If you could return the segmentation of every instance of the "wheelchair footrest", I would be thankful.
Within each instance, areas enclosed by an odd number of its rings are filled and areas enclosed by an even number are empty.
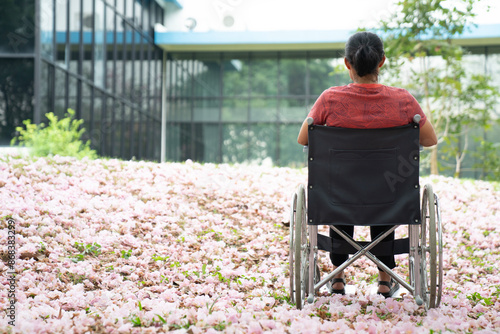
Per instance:
[[[398,254],[404,254],[409,253],[409,237],[392,241],[380,242],[369,251],[376,256],[388,256]],[[333,239],[327,236],[318,233],[317,244],[319,249],[328,252],[332,252],[336,254],[354,254],[358,251],[354,247],[344,240]],[[367,246],[372,242],[358,241],[357,242],[360,246],[365,247]]]

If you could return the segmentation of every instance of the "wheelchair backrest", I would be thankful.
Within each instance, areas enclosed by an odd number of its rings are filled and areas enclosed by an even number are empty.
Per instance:
[[[309,125],[308,136],[309,140],[308,161],[308,225],[389,225],[420,224],[419,153],[419,129],[418,122],[399,127],[375,129],[362,129],[340,128],[315,125]]]

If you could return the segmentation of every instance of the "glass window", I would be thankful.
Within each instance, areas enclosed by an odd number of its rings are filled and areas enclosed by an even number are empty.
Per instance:
[[[193,69],[194,91],[195,96],[200,97],[202,96],[207,97],[211,97],[220,96],[221,92],[220,90],[221,84],[221,66],[219,54],[214,54],[210,55],[206,55],[198,58],[198,60],[193,62]]]
[[[90,37],[89,32],[93,31],[95,22],[98,21],[98,17],[103,13],[93,12],[93,2],[95,1],[82,0],[82,6],[83,10],[81,14],[81,20],[80,17],[80,12],[79,8],[77,14],[78,18],[75,23],[80,25],[84,33],[84,41]]]
[[[160,160],[155,157],[154,150],[155,146],[160,146],[160,141],[158,141],[158,138],[161,138],[161,132],[158,132],[158,136],[156,136],[156,121],[150,116],[146,114],[145,127],[145,151],[144,153],[146,158],[157,161]]]
[[[492,84],[496,86],[500,91],[500,47],[494,48],[493,47],[488,51],[492,53],[488,54],[486,67],[487,65],[487,75],[491,76],[492,80]],[[496,51],[496,53],[492,52]]]
[[[67,33],[68,23],[67,8],[70,2],[62,1],[56,1],[55,13],[56,17],[56,48],[57,46],[56,55],[56,61],[62,66],[67,68],[69,60],[70,45],[67,45],[66,41],[67,39]]]
[[[69,63],[70,71],[77,73],[78,71],[77,66],[75,60],[80,60],[80,52],[79,48],[80,40],[80,27],[78,23],[80,22],[80,1],[68,1],[69,10],[70,16],[68,19],[70,20],[69,33],[69,44],[65,47],[69,48],[66,58]]]
[[[53,81],[53,77],[50,72],[54,69],[46,62],[42,60],[41,65],[41,81],[40,79],[41,87],[41,103],[40,107],[41,115],[51,112],[50,107],[53,96],[51,86]]]
[[[305,153],[303,153],[303,149],[301,145],[297,144],[297,138],[300,127],[300,124],[281,124],[279,128],[279,166],[286,166],[297,167],[302,168],[307,166],[307,157]]]
[[[189,62],[188,60],[172,60],[170,66],[170,74],[171,96],[184,96],[191,95],[190,85]]]
[[[229,54],[224,56],[224,59],[222,64],[223,68],[223,96],[248,96],[249,92],[249,68],[250,70],[249,63],[247,55]]]
[[[279,100],[279,121],[284,123],[293,122],[302,122],[306,117],[308,113],[310,108],[306,107],[306,100],[302,98],[284,98]]]
[[[106,109],[108,110],[108,116],[106,119],[106,134],[108,135],[106,143],[106,154],[115,157],[119,155],[120,149],[120,127],[119,116],[118,116],[121,112],[121,108],[120,104],[113,98],[108,98],[108,105]]]
[[[130,76],[129,64],[130,58],[130,54],[126,51],[126,47],[119,45],[119,52],[118,54],[121,61],[117,62],[117,75],[115,79],[117,82],[117,89],[122,95],[126,95],[128,84],[126,80],[128,74]]]
[[[134,19],[134,23],[137,29],[138,28],[140,31],[140,27],[142,26],[142,7],[140,3],[140,1],[133,1],[134,3],[134,13],[133,15]]]
[[[256,124],[252,124],[248,133],[249,138],[250,154],[249,159],[254,162],[261,163],[265,160],[270,158],[274,164],[277,160],[276,151],[276,144],[277,138],[276,125],[267,123],[258,123]]]
[[[82,91],[81,102],[82,110],[80,110],[80,116],[84,121],[83,125],[87,132],[90,131],[91,131],[91,119],[93,111],[93,87],[85,83],[82,83]],[[89,134],[87,133],[87,137]]]
[[[307,91],[306,83],[307,75],[307,65],[306,61],[305,54],[299,54],[295,57],[302,55],[302,57],[293,59],[281,59],[280,64],[280,79],[279,94],[283,96],[296,95],[306,95]]]
[[[129,86],[130,92],[128,93],[130,98],[133,103],[140,103],[141,93],[141,88],[139,87],[140,77],[139,59],[138,46],[134,43],[137,43],[137,40],[132,40],[132,44],[130,54],[130,62],[128,62],[129,67],[130,71],[127,71],[128,76],[127,77],[127,82]]]
[[[121,123],[120,118],[121,120],[122,107],[121,103],[114,99],[109,102],[109,106],[108,110],[113,110],[111,121],[111,124],[109,128],[110,140],[109,144],[111,152],[111,155],[116,157],[120,155],[120,151],[122,143],[121,138]]]
[[[250,101],[250,109],[251,107],[250,116],[250,121],[255,122],[277,122],[277,112],[278,104],[276,98],[252,98]]]
[[[222,136],[223,140],[222,151],[222,162],[227,163],[236,163],[246,161],[248,161],[249,153],[249,132],[247,124],[239,124],[223,124],[222,129]]]
[[[115,93],[116,74],[115,71],[116,61],[115,48],[117,48],[114,37],[115,22],[115,18],[116,14],[109,6],[106,6],[106,32],[105,30],[106,37],[106,41],[107,57],[105,57],[106,69],[104,75],[106,82],[106,88],[111,92]]]
[[[93,66],[91,57],[89,53],[88,52],[84,52],[84,59],[82,62],[82,75],[89,80],[93,80],[94,71],[95,69]]]
[[[260,54],[251,58],[250,81],[251,79],[251,94],[254,96],[267,96],[272,95],[276,96],[278,93],[278,67],[277,54]]]
[[[125,88],[123,93],[125,98],[130,99],[133,103],[136,98],[136,93],[134,85],[135,74],[134,70],[134,66],[135,62],[132,57],[133,55],[131,51],[127,51],[127,60],[125,64],[125,68],[124,83]]]
[[[30,53],[34,52],[35,22],[34,17],[35,11],[34,0],[28,0],[24,1],[2,1],[0,6],[2,15],[0,22],[0,53]]]
[[[62,117],[65,115],[66,111],[66,72],[63,71],[56,68],[55,71],[55,93],[54,91],[55,99],[55,108],[54,112],[57,116]],[[68,107],[75,109],[76,105]],[[75,89],[75,96],[76,94],[76,87],[72,87]]]
[[[119,59],[121,59],[121,62],[119,62],[120,67],[117,71],[117,78],[116,76],[117,83],[117,87],[120,86],[117,90],[121,93],[122,96],[126,94],[127,90],[127,83],[128,67],[129,55],[127,51],[127,45],[124,39],[119,46]],[[126,31],[123,32],[126,34]]]
[[[161,99],[162,91],[162,71],[163,73],[162,67],[163,69],[162,60],[162,52],[158,50],[154,49],[154,46],[153,48],[153,55],[155,60],[154,63],[154,68],[153,66],[154,71],[152,77],[153,82],[154,84],[154,88],[155,96],[157,99]]]
[[[125,2],[130,0],[115,0],[116,7],[115,7],[117,12],[122,15],[124,14]]]
[[[158,8],[157,4],[154,2],[149,2],[149,7],[148,18],[146,23],[149,24],[143,29],[148,32],[149,32],[150,28],[154,27],[155,22],[156,18],[156,12]]]
[[[192,60],[185,60],[180,63],[180,68],[178,65],[178,74],[180,75],[181,91],[181,96],[193,96],[193,78],[194,80],[193,71],[195,62]]]
[[[15,128],[23,125],[22,122],[27,119],[32,119],[33,115],[33,82],[34,76],[33,67],[34,65],[33,60],[25,59],[17,59],[1,58],[0,64],[0,139],[8,145],[10,140],[15,132]]]
[[[151,24],[153,27],[155,23],[163,23],[164,21],[164,11],[162,7],[161,7],[157,4],[155,4],[156,19],[151,21],[153,22]]]
[[[101,115],[102,115],[100,134],[101,138],[99,155],[103,156],[113,156],[111,140],[113,137],[115,124],[114,121],[114,99],[111,97],[103,94],[103,106]]]
[[[116,115],[117,113],[116,121],[114,129],[115,129],[113,141],[114,145],[113,144],[114,155],[119,157],[123,157],[125,150],[124,146],[125,142],[125,135],[126,127],[124,119],[125,106],[120,102],[116,102],[115,105]]]
[[[78,85],[78,81],[75,77],[69,76],[69,81],[68,102],[68,108],[70,108],[76,111],[78,104],[77,91]]]
[[[133,24],[134,20],[134,7],[135,0],[125,0],[125,5],[124,16],[126,17],[127,21]]]
[[[124,77],[124,62],[121,57],[123,56],[123,54],[121,50],[118,51],[118,56],[120,60],[115,61],[116,64],[115,64],[114,68],[116,68],[116,72],[112,72],[112,78],[110,78],[110,81],[115,88],[115,92],[117,95],[121,95],[123,91]]]
[[[122,146],[123,150],[121,154],[124,159],[133,157],[132,144],[131,121],[132,111],[130,107],[126,105],[124,107],[124,118],[122,121],[122,138],[123,142]]]
[[[166,160],[175,161],[180,161],[180,125],[177,123],[168,123],[167,126],[167,132],[166,130],[167,136],[166,141],[167,145],[166,154]]]
[[[199,161],[209,161],[214,162],[219,161],[220,151],[220,144],[219,125],[211,123],[212,124],[197,124],[196,130],[202,131],[198,133],[196,149],[196,155],[195,159]]]
[[[105,72],[106,52],[106,19],[105,15],[106,13],[106,9],[104,3],[100,0],[96,0],[96,16],[94,36],[95,45],[94,52],[94,81],[96,85],[100,87],[104,87],[106,82]]]
[[[174,99],[167,102],[169,103],[168,110],[168,122],[191,122],[191,102],[187,99]]]
[[[54,35],[54,13],[53,0],[40,0],[40,37],[41,51],[42,57],[52,60],[53,58],[53,52],[54,50],[53,45],[55,36]]]
[[[220,120],[220,104],[219,99],[198,99],[194,101],[193,121],[197,122],[218,123]]]
[[[92,113],[90,116],[88,129],[87,127],[86,130],[91,141],[92,148],[95,149],[100,150],[100,144],[103,139],[102,132],[102,121],[103,101],[103,97],[102,93],[97,90],[94,91],[93,108]]]
[[[141,108],[149,114],[153,114],[152,110],[150,110],[150,80],[151,74],[150,70],[151,66],[151,62],[149,61],[150,53],[148,52],[149,46],[148,44],[143,45],[144,50],[142,51],[143,57],[143,61],[142,59],[141,63],[142,83],[141,81],[143,98]]]
[[[141,126],[140,115],[137,109],[131,107],[131,113],[129,121],[129,131],[131,136],[129,140],[130,142],[130,157],[134,157],[140,160],[139,147],[139,142],[140,138],[139,134],[139,130]]]
[[[343,84],[344,81],[337,77],[334,79],[331,75],[333,71],[333,59],[329,58],[311,58],[308,63],[309,77],[309,90],[310,94],[314,96],[318,96],[326,89],[330,87],[335,85],[335,86]]]
[[[222,122],[248,122],[248,109],[249,103],[248,99],[243,99],[227,98],[223,100],[222,113]]]

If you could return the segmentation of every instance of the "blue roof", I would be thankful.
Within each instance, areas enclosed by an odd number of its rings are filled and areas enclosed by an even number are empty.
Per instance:
[[[256,31],[252,32],[246,31],[242,32],[234,31],[219,32],[221,31],[203,32],[169,32],[155,33],[155,43],[158,44],[186,45],[191,44],[205,45],[216,44],[286,44],[291,43],[296,44],[319,43],[338,43],[345,42],[349,36],[354,31],[346,30],[336,30],[332,31]]]

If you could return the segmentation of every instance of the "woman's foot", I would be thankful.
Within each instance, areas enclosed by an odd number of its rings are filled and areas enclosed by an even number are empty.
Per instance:
[[[397,282],[391,278],[391,280],[389,281],[380,281],[378,282],[379,286],[379,290],[378,294],[382,295],[386,298],[389,298],[393,296],[395,292],[397,292],[398,291],[400,287],[398,282]],[[389,289],[389,291],[385,292],[380,292],[380,288],[383,287],[386,289]]]
[[[345,293],[345,287],[346,281],[345,283],[344,275],[343,271],[338,274],[332,279],[332,293],[344,295]],[[334,271],[337,267],[334,266]]]
[[[391,276],[383,271],[379,271],[379,276],[378,291],[377,293],[382,295],[387,298],[392,297],[392,296],[399,288],[399,283],[393,280]]]

